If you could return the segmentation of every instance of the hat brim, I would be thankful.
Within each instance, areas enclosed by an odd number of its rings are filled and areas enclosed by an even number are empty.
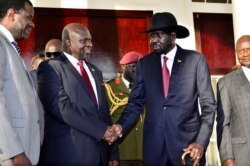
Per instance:
[[[183,38],[188,37],[190,33],[189,34],[189,30],[186,27],[179,25],[175,26],[167,27],[162,26],[164,27],[152,27],[149,29],[145,31],[144,32],[144,33],[148,33],[160,30],[167,32],[176,32],[176,38]]]

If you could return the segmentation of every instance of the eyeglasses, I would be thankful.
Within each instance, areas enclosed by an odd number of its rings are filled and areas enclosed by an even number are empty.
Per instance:
[[[51,58],[56,57],[61,55],[61,52],[47,52],[45,53],[46,57]]]

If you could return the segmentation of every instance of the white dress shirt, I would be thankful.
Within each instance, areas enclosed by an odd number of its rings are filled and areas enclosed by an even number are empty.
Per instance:
[[[163,57],[166,56],[168,58],[167,63],[167,67],[169,71],[169,75],[171,76],[172,66],[173,68],[174,59],[176,54],[177,48],[176,44],[173,49],[169,52],[166,54],[162,54],[161,57],[161,63],[163,67],[164,60]]]
[[[243,71],[245,74],[249,82],[250,82],[250,69],[244,66],[242,66]]]
[[[83,66],[87,73],[89,78],[94,91],[97,103],[99,103],[98,100],[97,93],[96,84],[93,76],[91,72],[90,71],[90,70],[86,64],[87,63],[83,63]],[[77,64],[79,60],[69,54],[65,52],[64,53],[73,66],[74,66],[79,73],[80,75],[81,73],[80,68],[81,67]]]

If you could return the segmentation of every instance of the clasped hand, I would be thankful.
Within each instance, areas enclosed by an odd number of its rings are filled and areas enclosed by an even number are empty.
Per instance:
[[[113,124],[112,126],[108,126],[108,127],[104,135],[103,139],[108,142],[109,145],[113,143],[115,141],[116,141],[118,137],[121,137],[122,130],[122,126],[118,124]]]
[[[193,166],[195,166],[199,165],[199,164],[204,152],[204,150],[203,146],[198,143],[194,142],[195,143],[192,143],[186,148],[182,150],[185,152],[189,151],[190,153],[190,159],[193,163]]]

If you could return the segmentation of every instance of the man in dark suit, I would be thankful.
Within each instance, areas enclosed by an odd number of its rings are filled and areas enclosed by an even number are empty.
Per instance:
[[[85,166],[89,165],[94,166],[105,165],[118,165],[118,149],[116,144],[109,146],[105,140],[112,132],[109,127],[112,123],[109,113],[105,90],[102,81],[103,80],[101,71],[96,67],[87,61],[91,53],[92,45],[92,38],[87,28],[81,24],[77,23],[72,23],[65,26],[62,33],[63,53],[59,56],[43,62],[39,65],[38,72],[38,83],[39,95],[44,106],[45,112],[45,135],[44,142],[42,147],[40,165],[80,165]]]
[[[144,165],[154,165],[181,166],[181,157],[183,152],[190,152],[190,160],[187,158],[187,165],[200,165],[205,166],[205,151],[209,143],[214,121],[216,105],[212,88],[209,70],[204,56],[195,51],[183,49],[175,43],[176,38],[186,38],[189,34],[188,29],[178,24],[174,16],[170,13],[165,12],[163,13],[157,13],[153,15],[150,28],[146,31],[150,36],[150,43],[154,51],[148,55],[140,59],[137,66],[136,77],[134,81],[128,104],[122,116],[118,122],[118,125],[114,125],[118,133],[123,135],[126,134],[136,121],[143,109],[144,104],[146,104],[146,113],[143,134],[143,157]],[[201,108],[199,111],[199,103]]]
[[[236,69],[231,72],[220,79],[217,84],[218,88],[218,100],[217,129],[218,147],[221,161],[223,166],[249,166],[250,164],[249,155],[250,157],[250,121],[249,123],[250,115],[250,104],[249,100],[250,94],[250,35],[243,35],[237,40],[236,45],[236,52],[240,65],[237,65]]]

